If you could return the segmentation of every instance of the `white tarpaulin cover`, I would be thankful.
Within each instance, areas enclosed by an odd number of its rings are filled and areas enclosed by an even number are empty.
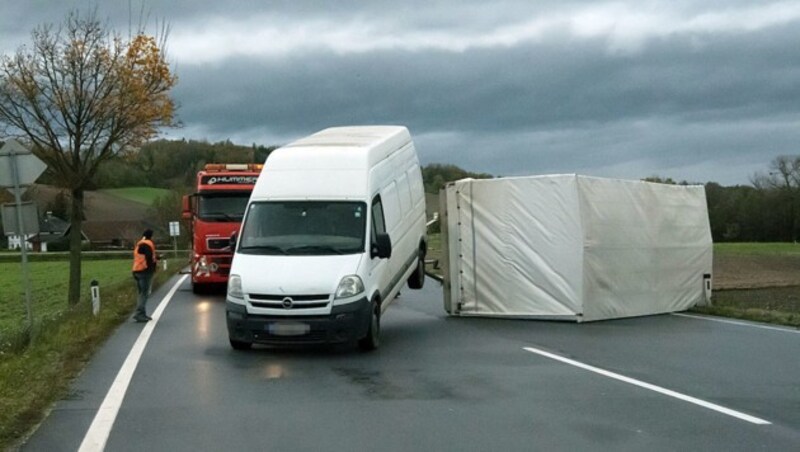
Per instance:
[[[704,186],[682,186],[571,175],[551,175],[481,180],[466,179],[449,184],[440,192],[440,209],[445,280],[445,310],[454,315],[548,318],[586,321],[646,315],[686,310],[692,306],[705,304],[710,295],[712,264],[712,243]]]

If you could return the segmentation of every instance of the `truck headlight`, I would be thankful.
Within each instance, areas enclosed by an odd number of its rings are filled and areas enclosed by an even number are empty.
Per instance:
[[[364,292],[364,286],[360,277],[356,275],[349,275],[342,278],[336,291],[335,298],[346,298],[354,296]]]
[[[230,275],[229,277],[227,289],[227,295],[233,298],[244,298],[243,293],[240,276],[236,275]]]
[[[210,270],[206,256],[200,256],[197,262],[196,270],[197,275],[201,275],[210,276]]]

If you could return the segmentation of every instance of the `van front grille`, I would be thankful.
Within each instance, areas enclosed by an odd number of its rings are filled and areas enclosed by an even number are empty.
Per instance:
[[[330,294],[301,295],[297,295],[285,294],[280,295],[266,294],[255,294],[251,293],[249,296],[251,300],[268,301],[281,301],[288,297],[295,301],[322,301],[320,300],[328,301]]]
[[[256,341],[264,341],[277,344],[282,343],[314,343],[325,342],[327,339],[327,332],[324,330],[312,330],[305,335],[293,336],[282,336],[270,334],[269,332],[258,330],[253,330],[253,336]]]
[[[329,303],[330,295],[325,294],[313,295],[283,295],[261,294],[249,294],[249,301],[252,306],[261,308],[280,309],[290,310],[301,309],[313,309],[326,307]]]

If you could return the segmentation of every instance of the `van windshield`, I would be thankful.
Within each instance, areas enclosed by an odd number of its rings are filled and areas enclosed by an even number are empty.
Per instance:
[[[249,254],[284,255],[322,255],[355,254],[364,252],[365,246],[366,218],[366,204],[361,202],[317,201],[271,201],[269,202],[255,202],[250,205],[240,236],[238,252]]]

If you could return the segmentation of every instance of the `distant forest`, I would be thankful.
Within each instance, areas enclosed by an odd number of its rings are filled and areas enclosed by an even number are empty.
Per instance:
[[[754,241],[758,242],[781,241],[797,242],[800,226],[800,156],[780,156],[765,164],[766,174],[753,174],[752,185],[723,186],[714,182],[705,183],[711,228],[714,241]],[[159,140],[147,144],[137,151],[122,153],[100,166],[94,181],[93,189],[147,186],[171,189],[175,194],[160,201],[156,207],[160,216],[168,215],[167,210],[179,209],[181,196],[192,191],[196,172],[207,163],[263,163],[275,147],[235,145],[229,141],[215,143],[187,140]],[[430,164],[421,168],[426,192],[435,193],[445,183],[464,178],[493,178],[490,174],[469,172],[453,164]],[[672,179],[654,176],[643,179],[652,182],[676,184]],[[38,181],[47,185],[53,180],[45,173]],[[62,206],[53,206],[57,211]]]

